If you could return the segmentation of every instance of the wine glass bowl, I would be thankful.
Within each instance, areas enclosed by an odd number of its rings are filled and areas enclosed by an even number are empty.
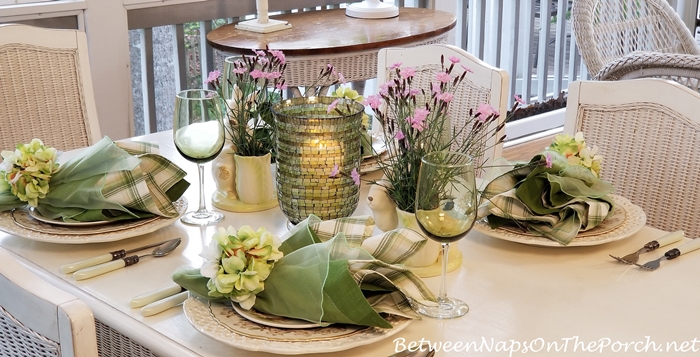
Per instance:
[[[221,151],[225,140],[224,135],[223,120],[222,99],[215,91],[198,89],[180,91],[176,96],[173,130],[173,139],[178,152],[186,159],[197,164],[198,169],[200,193],[199,207],[197,211],[188,212],[180,219],[185,223],[203,226],[215,224],[223,219],[223,214],[207,210],[205,204],[203,186],[204,164],[216,158]]]
[[[453,318],[462,316],[469,311],[468,305],[460,300],[448,297],[446,293],[446,279],[449,244],[463,238],[472,228],[476,219],[478,209],[474,169],[471,157],[462,153],[446,151],[428,153],[422,158],[419,173],[415,204],[415,216],[422,231],[427,237],[442,244],[442,263],[441,286],[437,305],[414,304],[417,311],[426,316],[438,318]]]

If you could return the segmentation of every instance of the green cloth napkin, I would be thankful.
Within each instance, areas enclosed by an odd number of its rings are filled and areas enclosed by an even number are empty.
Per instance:
[[[587,168],[575,165],[568,165],[566,158],[552,150],[534,157],[528,164],[521,164],[487,184],[482,194],[482,205],[480,209],[480,217],[487,216],[490,224],[493,228],[508,224],[513,224],[526,228],[532,233],[550,238],[564,245],[569,244],[579,232],[589,230],[595,227],[612,214],[614,209],[614,202],[608,194],[613,191],[613,187],[608,183],[599,179]],[[544,165],[545,155],[549,155],[552,161],[552,167],[548,168]]]
[[[62,219],[66,221],[84,221],[119,220],[150,217],[156,215],[167,217],[177,217],[179,213],[173,203],[188,189],[189,183],[184,179],[186,172],[167,159],[157,154],[158,146],[150,143],[130,142],[113,142],[106,137],[61,165],[59,171],[52,176],[49,183],[50,190],[46,197],[39,200],[37,209],[42,216],[53,219]],[[9,192],[4,192],[0,200],[0,211],[22,206],[26,204],[17,199],[14,203],[8,195],[14,196]]]
[[[409,298],[424,302],[433,302],[437,299],[418,277],[406,268],[377,259],[359,245],[370,235],[375,224],[371,217],[352,217],[323,222],[313,215],[300,223],[284,237],[280,250],[286,255],[275,263],[271,274],[265,282],[265,289],[257,295],[254,308],[265,313],[310,321],[325,325],[331,323],[340,323],[387,328],[392,326],[379,313],[389,313],[414,318],[420,318],[411,308]],[[173,275],[173,281],[199,296],[214,301],[224,301],[208,297],[207,278],[200,276],[198,267],[177,269]],[[397,234],[386,234],[386,245],[392,245],[390,241],[397,239]],[[416,245],[403,245],[413,250]]]

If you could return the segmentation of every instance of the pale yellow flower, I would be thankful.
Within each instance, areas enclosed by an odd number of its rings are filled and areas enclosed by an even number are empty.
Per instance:
[[[364,99],[357,91],[347,86],[339,86],[331,95],[331,96],[341,98],[345,98],[354,100],[360,102],[362,102]]]

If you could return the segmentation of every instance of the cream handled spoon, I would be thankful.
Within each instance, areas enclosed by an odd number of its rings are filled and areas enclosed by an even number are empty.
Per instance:
[[[63,265],[61,268],[61,272],[65,274],[72,273],[78,270],[89,267],[123,258],[132,253],[142,250],[156,247],[174,240],[179,240],[180,238],[170,240],[151,244],[128,250],[119,250],[97,256],[79,261]]]
[[[162,257],[167,255],[175,249],[180,244],[181,240],[179,237],[178,239],[167,241],[157,247],[149,254],[139,256],[137,255],[127,257],[95,266],[78,270],[73,274],[74,280],[83,280],[131,265],[138,263],[141,258],[149,256],[158,257]]]

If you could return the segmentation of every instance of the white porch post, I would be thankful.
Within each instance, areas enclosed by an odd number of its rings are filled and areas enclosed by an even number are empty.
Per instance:
[[[133,124],[132,93],[129,48],[129,33],[127,23],[127,13],[122,1],[86,0],[87,6],[85,13],[85,25],[90,55],[91,71],[99,121],[102,134],[108,136],[113,140],[117,140],[133,136],[134,131]]]
[[[454,14],[460,14],[459,2],[464,0],[433,0],[434,6],[435,9],[445,11]],[[457,25],[455,29],[449,32],[448,37],[447,43],[449,44],[456,45],[460,43],[461,37],[461,31],[463,24],[460,16],[458,16]]]

